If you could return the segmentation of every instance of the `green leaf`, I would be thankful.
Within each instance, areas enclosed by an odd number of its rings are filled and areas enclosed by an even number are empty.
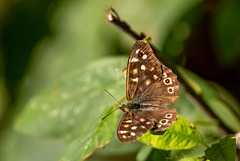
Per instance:
[[[240,112],[239,105],[232,95],[230,94],[225,90],[219,86],[215,84],[209,82],[205,80],[193,73],[181,67],[177,68],[179,72],[188,84],[195,92],[195,93],[201,97],[204,101],[219,118],[230,128],[234,131],[236,131],[236,132],[240,130],[240,122],[239,118],[240,116]]]
[[[92,160],[99,160],[100,157],[105,158],[112,158],[114,155],[116,159],[123,160],[119,158],[123,158],[126,156],[135,158],[136,157],[136,153],[142,148],[140,147],[146,146],[141,143],[137,141],[129,144],[123,144],[118,138],[116,129],[116,127],[110,142],[103,148],[99,148],[94,151],[94,153],[91,157]]]
[[[153,135],[149,132],[145,133],[142,137],[139,138],[139,141],[147,145],[149,145],[153,147],[158,149],[171,150],[175,150],[188,149],[197,145],[197,143],[202,142],[202,138],[200,134],[194,126],[194,125],[180,115],[177,116],[177,121],[173,122],[172,127],[167,129],[164,135]]]
[[[150,146],[143,146],[139,151],[136,157],[136,160],[139,161],[146,161],[146,160],[152,151],[154,149]]]
[[[177,161],[178,161],[185,158],[199,158],[199,159],[206,154],[203,152],[206,150],[206,146],[205,146],[202,144],[197,144],[196,146],[190,149],[184,150],[171,151],[170,156],[168,157],[173,158],[175,158],[172,160]]]
[[[33,97],[16,120],[14,126],[16,130],[34,136],[49,138],[59,138],[71,141],[80,136],[81,135],[92,135],[96,133],[95,129],[97,129],[101,126],[100,121],[109,109],[116,101],[109,96],[104,90],[105,88],[118,99],[125,95],[125,77],[121,69],[125,67],[127,61],[127,57],[118,57],[114,58],[107,58],[94,62],[85,68],[74,71],[66,75],[54,85],[42,91]],[[116,118],[112,120],[111,132],[116,127]],[[103,135],[100,131],[98,135]],[[102,143],[100,139],[98,143]]]
[[[125,57],[117,57],[115,58],[107,58],[94,62],[87,67],[78,71],[74,71],[64,77],[56,84],[44,90],[33,97],[16,120],[15,125],[15,129],[26,134],[48,138],[59,138],[70,141],[74,140],[69,147],[61,160],[81,160],[87,157],[98,147],[102,147],[110,141],[113,132],[116,126],[118,118],[118,112],[115,112],[101,122],[101,118],[117,107],[113,106],[110,110],[111,105],[113,105],[115,101],[104,90],[105,87],[109,92],[118,98],[125,95],[125,78],[122,69],[125,65],[127,58]]]
[[[235,161],[236,153],[236,141],[234,136],[233,135],[229,135],[223,139],[220,140],[219,143],[214,144],[209,148],[205,151],[205,153],[206,157],[210,160],[223,161]]]
[[[55,161],[59,159],[63,154],[67,147],[66,143],[60,141],[55,139],[43,139],[35,138],[20,134],[17,132],[13,130],[8,129],[0,134],[0,160],[3,161],[44,161]]]
[[[169,160],[169,156],[171,151],[160,150],[158,149],[153,149],[151,152],[151,154],[149,156],[145,161],[160,161],[158,160],[163,161],[167,161]]]
[[[240,110],[239,106],[240,106],[237,100],[225,89],[216,83],[212,82],[210,82],[211,84],[218,94],[218,99],[223,103],[233,110],[235,114],[236,113],[239,117],[240,115]]]
[[[87,133],[84,133],[77,138],[69,147],[64,155],[60,160],[63,161],[76,161],[83,160],[90,156],[96,148],[101,148],[105,146],[110,140],[112,136],[113,131],[115,128],[117,121],[117,111],[116,113],[112,113],[109,117],[109,118],[103,120],[97,127],[93,128],[91,128],[91,132]],[[113,110],[115,108],[112,108],[109,112]]]
[[[175,102],[173,105],[167,106],[170,108],[176,108],[179,114],[194,124],[201,133],[202,137],[204,141],[205,142],[210,143],[208,144],[214,143],[221,138],[221,135],[219,133],[219,129],[217,126],[217,122],[212,120],[208,117],[206,115],[199,104],[194,100],[192,96],[190,96],[184,88],[180,88],[179,93],[180,91],[180,96]],[[197,152],[202,151],[203,156],[204,154],[204,149],[202,150],[196,150]],[[186,150],[183,151],[186,152]]]
[[[197,158],[193,158],[187,157],[189,158],[184,158],[179,161],[199,161],[201,160]]]

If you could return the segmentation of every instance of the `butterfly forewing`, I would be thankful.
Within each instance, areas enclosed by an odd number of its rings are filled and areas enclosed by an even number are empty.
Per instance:
[[[161,75],[161,79],[158,81],[152,84],[141,94],[140,99],[142,104],[153,105],[151,104],[156,105],[167,106],[173,104],[175,101],[179,96],[179,92],[178,90],[180,85],[176,78],[177,77],[172,71],[172,70],[162,65],[162,73],[159,74],[160,77]]]
[[[132,112],[126,111],[128,112],[125,112],[121,120],[117,131],[118,137],[120,141],[125,143],[129,142],[133,142],[135,141],[142,135],[153,128],[154,126],[154,122],[147,116],[143,116],[139,114]]]
[[[126,96],[128,101],[132,99],[140,96],[145,89],[146,89],[152,84],[162,78],[159,75],[159,73],[162,73],[160,64],[154,54],[150,46],[142,41],[137,41],[134,45],[131,51],[128,61],[127,72],[127,76],[126,83],[127,87]]]

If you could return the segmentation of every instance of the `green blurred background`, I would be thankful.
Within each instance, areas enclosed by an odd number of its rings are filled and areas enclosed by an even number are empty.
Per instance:
[[[68,144],[61,140],[36,138],[13,130],[13,122],[29,100],[37,93],[57,82],[63,75],[77,69],[85,69],[88,64],[102,58],[118,55],[128,55],[134,40],[105,20],[107,9],[111,6],[116,9],[122,19],[128,22],[136,32],[143,32],[152,38],[152,42],[174,63],[185,67],[203,78],[216,82],[224,87],[240,102],[240,23],[239,18],[240,12],[239,8],[240,4],[239,0],[220,1],[186,0],[171,1],[167,0],[124,0],[120,1],[112,0],[85,1],[81,0],[20,0],[0,0],[0,125],[0,160],[5,161],[58,160],[63,154]],[[111,153],[110,160],[115,157],[115,154],[121,155],[119,160],[134,159],[137,151],[140,147],[140,143],[129,145],[129,149],[121,148],[112,153],[107,150],[98,151],[88,160],[104,160],[104,153]]]

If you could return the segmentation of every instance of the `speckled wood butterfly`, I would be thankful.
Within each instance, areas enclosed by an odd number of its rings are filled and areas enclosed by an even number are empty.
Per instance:
[[[165,131],[167,127],[171,127],[173,121],[176,121],[177,112],[176,109],[167,109],[166,106],[174,103],[179,96],[179,83],[176,78],[178,77],[171,70],[160,63],[154,54],[152,49],[149,44],[148,44],[143,41],[139,40],[133,46],[128,60],[126,82],[126,96],[128,103],[123,105],[119,108],[125,112],[119,124],[117,132],[118,137],[120,141],[125,143],[132,142],[136,141],[139,137],[145,133],[150,130],[155,132],[160,131]]]

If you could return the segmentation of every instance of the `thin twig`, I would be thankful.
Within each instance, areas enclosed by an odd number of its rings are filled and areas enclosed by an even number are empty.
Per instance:
[[[208,116],[213,119],[218,119],[219,121],[219,128],[225,133],[234,133],[229,127],[222,122],[220,118],[216,115],[215,114],[205,101],[204,101],[202,97],[196,94],[195,92],[191,87],[184,79],[180,73],[177,69],[176,65],[172,64],[172,62],[163,55],[156,47],[151,44],[150,44],[153,50],[157,57],[161,62],[163,64],[170,68],[174,71],[174,73],[178,75],[178,79],[185,88],[187,92],[191,94],[196,101],[203,107],[203,109]],[[115,25],[130,36],[134,39],[137,40],[142,40],[147,37],[142,32],[139,36],[135,31],[134,32],[131,28],[125,21],[120,20],[120,18],[116,11],[112,8],[111,7],[107,15],[107,21],[108,21]]]
[[[114,24],[115,25],[123,31],[130,35],[132,37],[137,40],[142,40],[146,37],[144,33],[140,33],[140,35],[139,35],[135,32],[132,30],[131,29],[129,25],[125,22],[120,20],[120,18],[117,13],[113,8],[110,8],[108,13],[107,16],[107,21],[108,21]]]

